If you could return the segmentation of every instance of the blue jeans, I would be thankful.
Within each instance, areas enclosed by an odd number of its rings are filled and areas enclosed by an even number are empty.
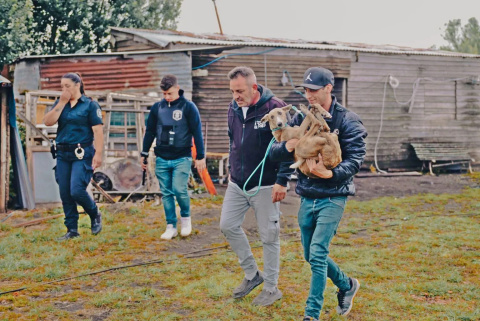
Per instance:
[[[302,197],[298,216],[298,220],[301,232],[301,239],[304,251],[305,260],[310,264],[312,273],[309,296],[306,303],[305,315],[318,319],[324,302],[324,293],[327,277],[341,290],[350,290],[349,278],[343,273],[335,262],[328,256],[330,243],[336,231],[343,214],[347,198],[344,196],[327,198],[313,199]]]
[[[87,187],[90,182],[93,175],[92,161],[95,151],[93,145],[84,148],[84,157],[81,161],[77,158],[74,151],[57,151],[57,162],[55,170],[55,177],[58,184],[63,207],[65,215],[65,224],[68,230],[77,230],[79,216],[77,208],[77,204],[81,205],[85,211],[91,218],[95,218],[98,212],[97,206],[86,190]]]
[[[160,190],[162,194],[162,200],[166,217],[167,224],[171,224],[176,228],[177,220],[175,209],[175,198],[179,205],[181,217],[190,217],[190,198],[188,194],[188,182],[192,161],[192,157],[187,157],[171,160],[167,160],[157,156],[156,161],[156,167],[155,172],[159,182]]]

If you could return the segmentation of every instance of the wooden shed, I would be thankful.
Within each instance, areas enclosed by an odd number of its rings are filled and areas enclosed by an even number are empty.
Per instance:
[[[336,78],[334,93],[340,102],[360,116],[368,129],[366,167],[373,164],[380,169],[407,168],[417,168],[423,164],[415,153],[411,143],[448,143],[461,149],[472,159],[480,160],[480,56],[460,53],[392,46],[377,46],[331,42],[308,42],[300,40],[270,39],[212,34],[196,34],[183,32],[112,28],[111,42],[117,52],[108,54],[35,57],[28,57],[18,61],[15,67],[16,91],[29,90],[20,79],[33,72],[38,77],[36,90],[43,89],[69,68],[88,66],[83,69],[92,84],[102,82],[102,90],[120,90],[116,84],[121,84],[121,90],[141,92],[145,94],[154,91],[163,72],[157,72],[165,61],[169,61],[168,72],[183,76],[180,85],[190,92],[192,99],[200,109],[208,152],[228,153],[227,121],[227,107],[232,98],[229,89],[227,74],[234,66],[245,65],[254,68],[259,83],[268,86],[279,98],[296,105],[307,102],[294,85],[301,83],[304,71],[313,66],[322,66],[332,70]],[[143,67],[125,65],[128,60],[143,62]],[[127,81],[131,74],[126,74],[127,69],[135,73],[135,81]],[[110,78],[103,79],[103,75],[111,73]]]
[[[304,71],[312,66],[322,66],[332,70],[336,78],[334,94],[346,107],[360,115],[368,131],[366,166],[373,164],[382,169],[417,167],[422,164],[412,148],[412,143],[423,143],[455,146],[474,160],[480,160],[480,55],[393,46],[378,46],[333,42],[308,42],[300,40],[270,39],[212,34],[197,34],[182,32],[112,28],[112,38],[117,51],[134,51],[141,43],[142,49],[184,49],[202,46],[231,46],[218,53],[192,51],[193,100],[199,106],[204,121],[207,125],[207,144],[210,151],[224,152],[228,150],[228,140],[226,134],[226,109],[231,99],[226,76],[229,70],[238,65],[247,65],[255,70],[258,81],[271,89],[279,97],[292,105],[307,102],[291,85],[301,83]],[[440,146],[437,153],[445,153]],[[288,84],[283,80],[287,74]]]

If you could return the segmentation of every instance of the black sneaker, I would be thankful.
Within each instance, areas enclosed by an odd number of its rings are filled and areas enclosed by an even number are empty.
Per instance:
[[[62,241],[78,237],[81,235],[76,231],[78,230],[71,229],[73,230],[68,230],[66,234],[61,237],[57,238],[58,241]]]
[[[343,291],[339,290],[337,293],[338,303],[338,305],[336,309],[338,314],[344,316],[348,314],[351,310],[353,306],[353,301],[356,294],[360,286],[360,284],[358,280],[353,278],[349,278],[351,287],[351,289],[347,291]]]
[[[101,232],[102,228],[102,220],[101,213],[99,210],[97,214],[94,218],[91,218],[91,231],[93,235],[96,235]]]
[[[257,271],[257,273],[253,279],[248,281],[245,277],[242,282],[238,287],[234,289],[233,293],[233,297],[236,298],[241,298],[247,295],[256,287],[261,284],[264,280],[262,275],[261,272]]]

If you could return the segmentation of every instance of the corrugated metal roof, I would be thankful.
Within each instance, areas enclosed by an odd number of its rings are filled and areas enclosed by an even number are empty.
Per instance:
[[[115,31],[127,33],[141,37],[163,48],[169,45],[178,43],[200,45],[235,46],[277,47],[283,47],[297,49],[328,50],[347,51],[387,54],[395,54],[418,55],[480,58],[480,55],[436,50],[404,47],[389,45],[372,45],[357,43],[329,42],[267,38],[261,38],[246,36],[237,36],[213,34],[197,34],[185,32],[166,30],[153,30],[122,28],[112,27],[111,29]]]
[[[34,55],[22,57],[19,57],[14,63],[24,60],[35,59],[58,58],[58,57],[65,58],[83,58],[81,57],[89,58],[93,57],[116,56],[123,57],[133,55],[140,55],[162,53],[173,53],[193,51],[206,51],[220,48],[217,46],[208,46],[206,47],[198,47],[183,49],[154,50],[136,51],[115,52],[93,53],[81,53],[67,54],[45,55]],[[225,47],[230,49],[231,45]]]

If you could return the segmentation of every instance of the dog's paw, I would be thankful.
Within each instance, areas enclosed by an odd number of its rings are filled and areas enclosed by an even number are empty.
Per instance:
[[[322,115],[323,117],[328,119],[332,118],[332,116],[329,112],[325,111]]]

